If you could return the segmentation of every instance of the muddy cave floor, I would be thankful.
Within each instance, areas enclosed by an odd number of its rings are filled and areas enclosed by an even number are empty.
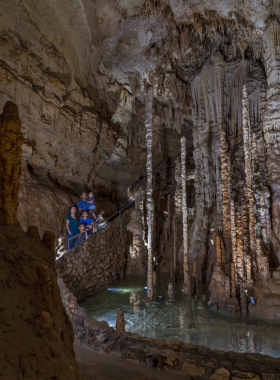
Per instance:
[[[165,380],[180,379],[185,378],[185,375],[178,373],[173,373],[160,371],[153,368],[150,368],[143,365],[130,362],[103,354],[97,353],[81,346],[75,342],[74,347],[78,364],[83,380],[124,380],[158,380],[156,379]]]

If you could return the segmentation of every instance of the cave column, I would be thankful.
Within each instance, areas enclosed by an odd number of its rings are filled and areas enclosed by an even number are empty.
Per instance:
[[[280,95],[280,48],[279,44],[280,32],[280,25],[278,19],[274,18],[273,20],[269,20],[269,24],[264,34],[264,59],[268,85],[267,92],[267,101],[263,119],[263,128],[266,150],[267,183],[272,190],[272,227],[269,213],[270,207],[269,191],[264,186],[261,202],[266,204],[266,236],[267,240],[265,243],[271,242],[277,245],[274,247],[275,251],[279,250],[277,240],[280,240],[280,235],[275,222],[277,217],[279,204],[280,181],[279,176],[280,152],[279,148],[280,140],[280,129],[279,131],[280,117],[279,99]],[[270,233],[272,228],[275,234]],[[274,234],[277,236],[278,239],[274,239]]]
[[[3,112],[0,116],[0,225],[18,225],[17,216],[19,181],[21,170],[21,147],[24,141],[21,132],[21,123],[17,106],[13,102],[8,101],[3,108]]]
[[[146,190],[147,198],[147,210],[148,218],[147,222],[148,226],[148,240],[147,244],[148,252],[148,262],[147,285],[147,295],[150,300],[152,300],[153,294],[153,251],[152,247],[153,241],[153,227],[154,211],[153,188],[153,179],[152,156],[153,132],[153,86],[148,86],[146,95],[145,106],[145,120],[146,134],[147,156],[147,162],[146,166],[147,170],[147,186]]]
[[[183,265],[184,281],[183,288],[185,295],[191,296],[190,281],[189,265],[188,246],[188,212],[187,208],[186,189],[186,138],[183,136],[181,139],[181,168],[182,190],[182,201],[183,223],[183,252],[184,258]]]

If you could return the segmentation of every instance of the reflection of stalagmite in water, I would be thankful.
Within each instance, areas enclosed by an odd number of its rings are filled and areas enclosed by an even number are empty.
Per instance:
[[[198,293],[198,289],[197,272],[197,264],[196,259],[193,263],[193,294],[197,299]]]
[[[140,292],[138,295],[137,292],[131,292],[130,297],[130,304],[133,304],[131,305],[137,306],[141,304],[141,296]]]
[[[171,283],[169,283],[168,288],[168,296],[169,300],[174,300],[175,296],[173,284]]]
[[[153,272],[153,286],[155,287],[157,284],[157,274],[155,270]]]

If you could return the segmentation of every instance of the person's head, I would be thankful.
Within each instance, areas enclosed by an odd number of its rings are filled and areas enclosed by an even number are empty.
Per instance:
[[[90,198],[93,198],[94,196],[94,194],[91,190],[88,194],[89,199]]]
[[[80,232],[84,232],[86,227],[85,223],[81,223],[80,222],[79,227]]]
[[[74,214],[78,211],[77,210],[76,206],[71,206],[69,209],[68,215]]]
[[[86,211],[82,211],[82,219],[87,219],[88,217],[88,212]]]
[[[86,192],[82,192],[81,195],[81,199],[86,200],[87,199],[87,195]]]

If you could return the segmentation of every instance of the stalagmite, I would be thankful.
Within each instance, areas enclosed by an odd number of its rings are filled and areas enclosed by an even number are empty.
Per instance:
[[[125,332],[125,324],[126,322],[124,316],[124,311],[122,309],[118,308],[117,311],[116,325],[115,327],[117,332]]]
[[[191,296],[190,281],[189,267],[188,246],[188,212],[187,208],[186,189],[186,138],[183,136],[181,139],[181,167],[182,189],[182,200],[183,222],[183,254],[184,260],[183,264],[184,282],[183,289],[185,294],[189,297]]]
[[[147,156],[147,162],[146,166],[147,170],[147,187],[146,191],[147,197],[147,204],[148,222],[148,262],[147,285],[147,296],[151,301],[153,297],[153,254],[152,250],[153,230],[154,209],[153,190],[153,179],[152,156],[153,132],[153,86],[148,86],[146,95],[145,106],[145,120],[146,134]]]

